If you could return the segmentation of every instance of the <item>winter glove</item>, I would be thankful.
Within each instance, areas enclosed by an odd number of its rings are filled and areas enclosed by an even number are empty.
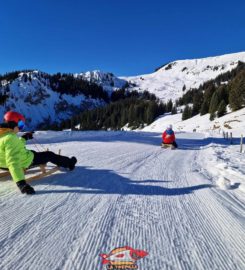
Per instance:
[[[22,134],[22,139],[23,137],[26,141],[32,139],[33,139],[33,133],[35,132],[26,132],[26,134],[25,132],[23,136]]]
[[[27,184],[25,180],[20,180],[22,181],[19,181],[16,183],[21,192],[21,193],[30,195],[35,194],[35,190],[28,184]]]

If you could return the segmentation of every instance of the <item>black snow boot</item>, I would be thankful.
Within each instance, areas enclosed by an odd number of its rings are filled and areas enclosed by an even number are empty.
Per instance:
[[[76,156],[75,158],[74,156],[70,158],[69,170],[71,171],[74,170],[75,166],[75,165],[77,162]]]
[[[35,191],[33,187],[32,187],[28,184],[27,184],[25,180],[20,180],[22,181],[19,181],[16,183],[21,192],[21,193],[30,195],[35,194]]]

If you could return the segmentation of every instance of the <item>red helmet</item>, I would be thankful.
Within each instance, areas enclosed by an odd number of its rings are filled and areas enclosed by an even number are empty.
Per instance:
[[[4,120],[7,122],[11,122],[11,121],[16,123],[17,125],[20,120],[24,122],[25,122],[25,119],[23,115],[17,112],[12,111],[8,111],[4,116]]]

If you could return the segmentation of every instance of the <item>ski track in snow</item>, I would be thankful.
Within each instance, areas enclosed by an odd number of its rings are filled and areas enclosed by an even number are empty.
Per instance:
[[[202,134],[187,134],[193,139],[186,149],[173,150],[160,148],[160,134],[152,133],[99,132],[83,133],[78,132],[74,135],[54,135],[45,140],[45,136],[38,134],[41,141],[53,151],[61,148],[64,155],[76,155],[78,159],[78,167],[72,172],[59,172],[42,180],[32,183],[38,193],[34,196],[26,196],[19,193],[12,181],[1,181],[0,196],[0,270],[24,270],[31,269],[40,270],[59,269],[90,270],[107,269],[101,263],[100,253],[108,253],[115,248],[126,245],[147,251],[149,255],[137,262],[140,269],[178,269],[220,269],[245,269],[244,205],[236,195],[236,190],[226,191],[217,188],[212,178],[204,174],[199,160],[202,150],[198,149]]]

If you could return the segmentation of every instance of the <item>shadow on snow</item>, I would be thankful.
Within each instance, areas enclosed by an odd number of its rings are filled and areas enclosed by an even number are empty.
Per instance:
[[[53,185],[57,186],[68,187],[68,189],[64,189],[44,190],[39,191],[37,190],[37,194],[56,193],[69,193],[92,194],[110,194],[133,195],[146,195],[153,196],[151,195],[166,196],[174,196],[190,194],[197,190],[214,187],[210,184],[203,184],[187,187],[168,188],[160,185],[172,181],[154,180],[131,180],[127,178],[117,174],[110,170],[95,169],[91,169],[84,167],[78,166],[74,171],[63,174],[62,173],[51,176],[38,182],[39,185]],[[154,184],[159,183],[159,186]]]

